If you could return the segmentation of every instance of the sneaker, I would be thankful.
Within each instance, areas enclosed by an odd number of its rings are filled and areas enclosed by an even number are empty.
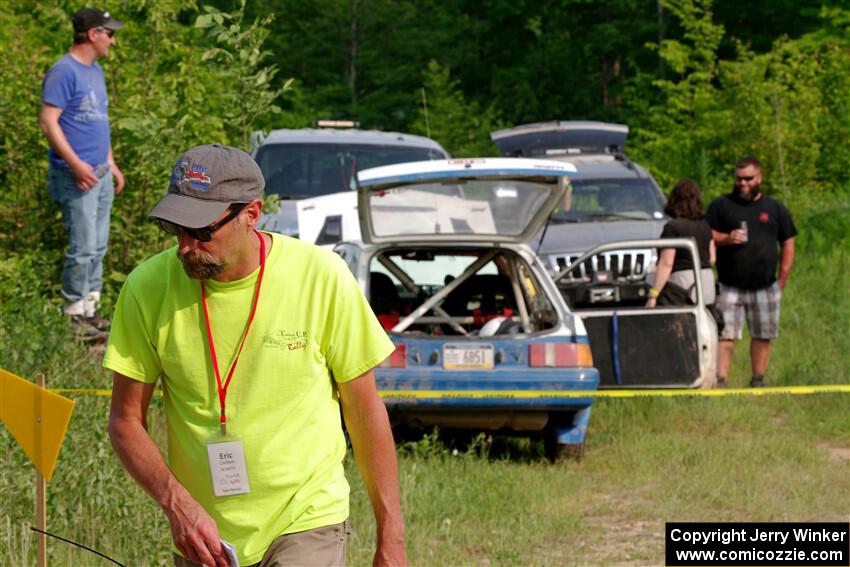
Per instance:
[[[725,388],[728,386],[728,382],[726,378],[724,377],[717,377],[716,379],[716,383],[715,387],[718,388]]]
[[[750,382],[750,387],[755,388],[759,388],[764,387],[764,376],[760,375],[753,375]]]
[[[104,331],[99,329],[90,322],[90,318],[78,315],[73,315],[70,319],[71,326],[75,334],[80,338],[84,340],[95,340],[104,339],[109,335]]]
[[[100,301],[100,292],[91,292],[82,300],[84,307],[84,315],[90,318],[95,316],[95,313]]]
[[[64,301],[63,311],[66,316],[73,317],[86,317],[87,303],[85,299],[75,301],[71,302],[67,300]]]

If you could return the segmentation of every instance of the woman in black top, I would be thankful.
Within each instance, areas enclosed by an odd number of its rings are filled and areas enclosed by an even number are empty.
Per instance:
[[[711,267],[715,262],[716,251],[710,228],[704,217],[704,209],[699,186],[694,180],[682,179],[673,189],[668,198],[664,211],[673,218],[664,226],[661,238],[692,237],[696,240],[700,263],[700,272],[705,304],[712,304],[715,300],[715,286],[714,277]],[[689,291],[694,284],[694,264],[689,255],[684,253],[678,254],[676,248],[663,248],[660,252],[650,296],[646,306],[655,307],[657,297],[668,281],[676,284]]]

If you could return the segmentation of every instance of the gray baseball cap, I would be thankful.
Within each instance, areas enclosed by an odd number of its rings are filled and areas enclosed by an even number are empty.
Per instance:
[[[261,171],[255,160],[248,154],[240,149],[216,144],[196,146],[181,156],[174,165],[168,191],[150,213],[151,218],[164,220],[189,228],[202,228],[215,222],[231,204],[249,202],[263,197],[265,182]]]

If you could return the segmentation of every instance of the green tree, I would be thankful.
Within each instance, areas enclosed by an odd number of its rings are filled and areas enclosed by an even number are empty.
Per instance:
[[[442,38],[453,31],[449,22],[443,20],[444,9],[441,2],[402,0],[257,0],[246,7],[250,14],[278,13],[268,43],[283,76],[296,78],[309,95],[307,105],[302,106],[314,113],[303,127],[320,118],[351,119],[359,121],[363,128],[390,130],[405,129],[415,117],[419,102],[417,87],[433,46],[448,44]],[[232,6],[234,0],[221,0],[215,4],[222,7]]]
[[[205,14],[198,16],[195,22],[195,27],[207,29],[210,37],[217,43],[203,53],[203,61],[214,61],[224,84],[232,86],[216,93],[219,98],[217,106],[222,109],[226,128],[231,139],[240,139],[242,148],[248,150],[250,130],[258,121],[281,111],[275,103],[290,87],[293,79],[288,79],[278,88],[271,87],[278,69],[275,65],[265,65],[271,53],[263,47],[269,33],[268,27],[275,17],[270,14],[246,26],[245,19],[245,0],[242,0],[238,10],[232,14],[222,12],[213,7],[205,7]]]
[[[850,100],[848,90],[850,54],[846,38],[840,31],[845,25],[846,10],[824,10],[825,30],[796,39],[782,37],[776,40],[771,50],[765,53],[755,53],[739,41],[735,60],[721,60],[718,56],[722,27],[712,21],[711,3],[691,0],[673,0],[664,3],[685,31],[682,40],[667,40],[655,46],[675,76],[654,82],[663,96],[663,102],[651,106],[637,129],[637,156],[652,166],[663,185],[670,186],[680,177],[694,177],[712,194],[729,191],[732,165],[738,157],[748,154],[758,155],[765,166],[767,189],[784,199],[803,205],[821,197],[824,191],[841,191],[849,176],[837,167],[836,152],[846,152],[837,141],[848,137]]]
[[[412,131],[438,140],[454,157],[467,157],[499,155],[489,136],[490,132],[502,126],[493,105],[482,110],[477,103],[467,102],[458,87],[458,82],[451,79],[449,70],[435,61],[431,61],[424,75],[424,86],[421,91],[423,98],[423,103],[418,117],[411,127]]]
[[[707,153],[708,149],[716,146],[716,141],[710,139],[715,130],[701,130],[696,127],[709,119],[721,130],[726,124],[721,122],[727,118],[717,116],[713,102],[718,96],[715,80],[717,75],[717,50],[723,35],[723,28],[712,21],[711,0],[700,2],[694,0],[662,0],[662,6],[676,18],[683,30],[682,39],[667,39],[649,45],[657,51],[664,62],[670,78],[655,80],[654,85],[662,95],[660,101],[651,107],[649,117],[639,123],[635,130],[639,158],[652,164],[662,186],[672,186],[680,177],[693,177],[704,186],[715,173]]]

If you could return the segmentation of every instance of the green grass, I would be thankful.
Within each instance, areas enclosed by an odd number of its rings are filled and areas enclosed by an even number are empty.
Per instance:
[[[518,565],[659,564],[663,559],[664,522],[671,521],[849,521],[850,511],[850,398],[846,395],[819,395],[807,397],[600,400],[593,410],[586,457],[582,462],[551,465],[535,457],[537,447],[527,447],[530,457],[484,459],[475,451],[454,456],[449,451],[402,451],[401,472],[411,557],[414,565]],[[352,543],[352,563],[367,566],[374,532],[361,526]],[[368,505],[358,490],[353,500],[355,525],[369,518]]]
[[[542,447],[528,440],[479,437],[469,450],[451,451],[434,435],[400,446],[400,478],[412,565],[555,565],[660,564],[665,521],[850,521],[850,396],[844,393],[803,396],[604,399],[594,405],[585,460],[552,465],[542,458]],[[108,398],[80,397],[49,492],[49,530],[103,552],[128,565],[170,565],[169,529],[160,511],[125,474],[111,452],[105,432]],[[0,434],[2,510],[0,514],[0,565],[33,565],[36,540],[29,530],[34,520],[34,471],[5,429]],[[352,485],[352,519],[355,531],[350,541],[350,565],[370,565],[375,530],[367,496],[351,459],[346,464]],[[49,541],[50,565],[109,565],[106,561],[56,541]],[[151,422],[155,438],[163,440],[161,404],[155,399]]]
[[[850,382],[850,235],[815,253],[806,247],[813,244],[805,242],[798,246],[798,258],[782,297],[780,335],[773,343],[771,362],[766,376],[768,385],[833,384]],[[729,385],[742,387],[748,384],[751,374],[747,341],[741,341],[736,347]]]

